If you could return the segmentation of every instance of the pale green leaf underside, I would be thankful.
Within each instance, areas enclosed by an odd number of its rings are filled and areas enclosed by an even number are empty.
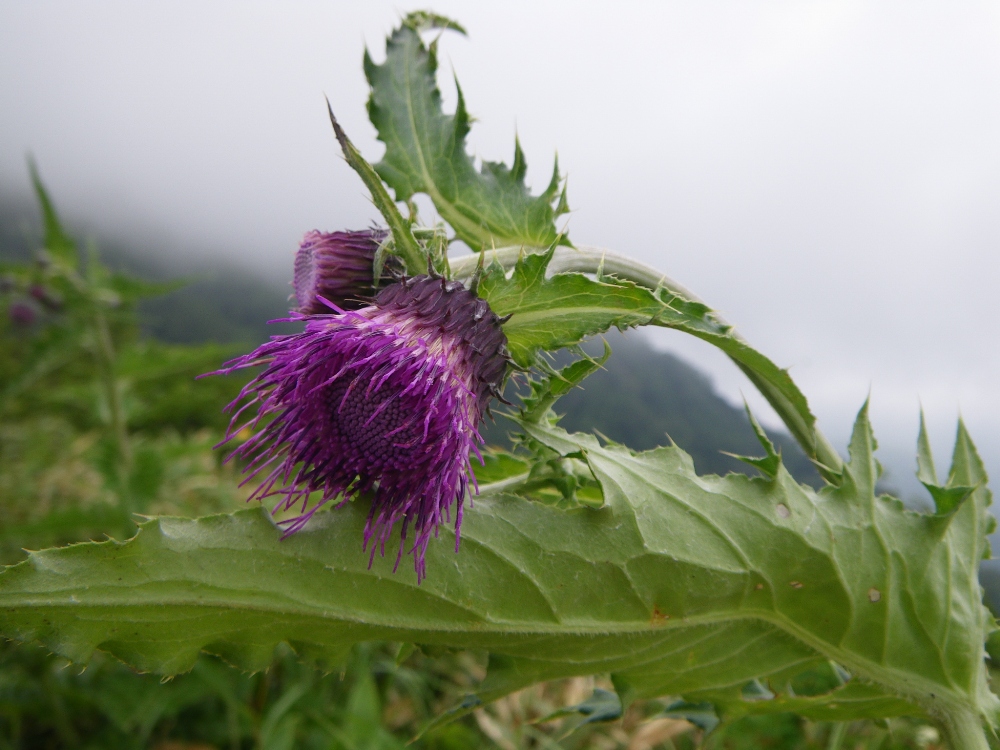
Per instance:
[[[486,161],[478,171],[464,144],[470,122],[460,90],[456,114],[447,116],[442,110],[441,97],[436,81],[436,42],[427,49],[414,29],[403,24],[387,41],[386,61],[378,66],[365,54],[365,72],[372,89],[368,107],[370,118],[387,150],[375,170],[395,192],[397,200],[407,201],[416,193],[428,194],[441,216],[451,225],[457,236],[475,250],[511,244],[545,248],[557,240],[555,218],[566,211],[565,197],[559,194],[560,179],[557,166],[544,193],[533,197],[525,184],[526,163],[517,143],[512,166]]]
[[[263,509],[190,521],[166,518],[148,521],[136,539],[43,551],[0,575],[0,630],[10,638],[36,640],[78,662],[99,647],[140,668],[169,674],[189,668],[201,649],[218,653],[246,668],[261,668],[281,640],[315,657],[335,662],[353,642],[378,639],[490,650],[490,671],[479,693],[486,700],[539,680],[579,674],[610,673],[626,698],[671,695],[714,702],[724,716],[782,709],[832,719],[917,713],[957,707],[992,716],[997,701],[986,688],[982,648],[988,620],[976,574],[983,549],[989,492],[981,486],[949,515],[919,515],[873,493],[876,472],[865,412],[861,412],[843,485],[817,493],[796,484],[782,467],[774,480],[694,475],[690,458],[676,447],[636,454],[545,425],[524,425],[534,438],[562,453],[583,453],[604,490],[605,508],[563,511],[508,495],[482,498],[466,512],[459,555],[446,528],[427,551],[427,579],[418,587],[411,569],[392,574],[394,548],[371,566],[360,549],[366,509],[362,501],[322,515],[307,529],[282,542]],[[781,689],[791,678],[830,659],[855,677],[827,696],[794,697]],[[982,465],[962,431],[952,472],[958,482],[982,475]],[[778,695],[772,700],[745,700],[745,685],[756,678]]]

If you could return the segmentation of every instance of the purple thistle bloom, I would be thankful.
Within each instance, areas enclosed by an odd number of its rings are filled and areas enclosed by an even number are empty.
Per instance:
[[[15,301],[9,305],[8,312],[10,319],[15,325],[27,327],[33,325],[37,318],[37,313],[34,306],[25,301]]]
[[[294,266],[293,288],[299,312],[307,314],[326,314],[330,309],[321,302],[322,298],[345,310],[359,308],[368,303],[374,294],[373,267],[376,251],[389,234],[385,229],[326,233],[315,231],[307,232],[296,255]],[[388,254],[385,259],[385,270],[394,275],[402,272],[402,265],[396,257]]]
[[[432,533],[455,512],[457,552],[464,499],[472,473],[468,455],[483,443],[477,428],[493,397],[499,395],[508,363],[506,340],[500,321],[485,302],[459,283],[420,275],[382,288],[371,305],[351,312],[330,304],[335,312],[323,315],[291,314],[307,324],[303,333],[276,337],[253,352],[227,364],[222,373],[265,364],[267,368],[244,388],[238,400],[250,399],[234,416],[227,438],[235,436],[242,411],[259,403],[253,428],[272,418],[233,453],[248,458],[247,482],[260,475],[264,478],[250,498],[281,497],[274,512],[299,506],[302,514],[282,522],[287,535],[302,528],[319,507],[340,496],[342,505],[360,493],[372,493],[373,500],[364,534],[364,548],[382,552],[396,522],[402,522],[397,568],[410,530],[418,583],[425,575],[424,555]],[[308,508],[308,498],[311,492],[322,491],[322,500]]]

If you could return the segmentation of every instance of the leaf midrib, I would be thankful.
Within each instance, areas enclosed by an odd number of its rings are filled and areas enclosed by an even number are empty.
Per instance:
[[[653,627],[647,622],[605,624],[599,627],[582,623],[555,623],[551,625],[527,621],[500,621],[464,624],[450,628],[437,622],[433,628],[367,621],[348,617],[331,617],[318,612],[256,606],[233,606],[232,602],[218,603],[204,600],[196,602],[161,597],[156,604],[131,604],[113,600],[71,604],[19,600],[18,607],[29,606],[38,610],[82,610],[112,606],[116,608],[115,622],[146,622],[142,619],[127,620],[121,610],[160,609],[164,606],[182,605],[191,610],[203,609],[209,612],[221,609],[234,613],[242,611],[296,617],[312,617],[320,621],[366,626],[373,629],[407,635],[417,633],[436,635],[470,634],[477,638],[494,637],[501,640],[510,636],[543,636],[554,635],[583,637],[638,635],[747,621],[757,621],[773,627],[799,641],[820,655],[833,660],[848,670],[854,677],[873,681],[891,693],[895,693],[926,710],[930,710],[928,696],[933,695],[937,701],[968,707],[970,696],[952,687],[876,663],[824,641],[782,616],[765,612],[744,613],[736,615],[708,614],[672,619]],[[489,647],[501,653],[502,649]]]

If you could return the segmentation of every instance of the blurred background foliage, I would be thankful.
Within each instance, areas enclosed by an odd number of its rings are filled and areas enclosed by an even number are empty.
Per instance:
[[[20,206],[0,205],[0,564],[16,564],[29,549],[133,534],[135,514],[201,515],[240,508],[249,492],[239,487],[239,466],[223,463],[224,454],[214,450],[229,421],[222,408],[236,397],[247,375],[195,379],[272,334],[293,330],[290,324],[264,325],[287,312],[287,285],[234,268],[178,269],[159,256],[125,247],[81,245],[66,232],[34,172],[41,216]],[[164,750],[220,748],[341,748],[347,750],[404,748],[425,722],[458,703],[485,675],[485,654],[369,643],[331,672],[281,648],[267,671],[247,675],[206,654],[190,673],[162,682],[100,654],[82,671],[32,645],[0,644],[0,748],[156,748]],[[631,705],[620,718],[602,723],[579,711],[552,717],[559,709],[587,702],[596,688],[611,689],[607,676],[546,683],[514,694],[418,739],[414,747],[450,749],[479,748],[675,748],[826,748],[939,748],[936,730],[909,720],[839,724],[807,722],[791,715],[750,718],[705,733],[688,721],[661,716],[668,698]],[[717,396],[707,378],[681,360],[638,339],[610,336],[614,354],[603,369],[559,403],[569,430],[593,430],[641,450],[672,439],[691,454],[702,474],[748,469],[722,453],[753,454],[757,445],[745,413]],[[793,473],[802,481],[818,482],[815,472],[787,434],[773,435]],[[510,448],[503,417],[486,430],[490,444]]]

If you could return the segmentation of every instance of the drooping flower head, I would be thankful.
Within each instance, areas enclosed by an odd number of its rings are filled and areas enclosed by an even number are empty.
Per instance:
[[[329,315],[292,315],[306,323],[303,333],[279,337],[228,365],[224,372],[266,363],[267,369],[246,386],[241,396],[251,399],[234,417],[229,438],[239,430],[239,413],[254,403],[260,403],[254,428],[266,417],[274,418],[235,451],[248,459],[250,476],[263,478],[252,497],[281,496],[275,511],[299,507],[301,515],[283,522],[287,535],[303,527],[319,507],[339,497],[342,503],[361,492],[373,495],[363,545],[382,552],[395,524],[401,522],[401,541],[396,566],[408,544],[419,580],[424,576],[424,552],[439,524],[450,521],[454,510],[457,549],[464,500],[471,474],[469,455],[482,441],[477,428],[492,398],[499,394],[507,365],[506,340],[500,321],[485,302],[459,283],[420,275],[382,288],[372,304],[352,312],[333,306]],[[323,498],[308,508],[308,496],[317,490]]]
[[[321,296],[344,310],[360,308],[369,302],[374,294],[373,264],[378,247],[387,239],[388,231],[380,229],[326,233],[317,231],[307,232],[296,255],[294,266],[293,288],[299,312],[306,314],[323,314],[331,311],[320,300]],[[403,270],[399,260],[390,254],[385,257],[385,271],[391,276]]]

